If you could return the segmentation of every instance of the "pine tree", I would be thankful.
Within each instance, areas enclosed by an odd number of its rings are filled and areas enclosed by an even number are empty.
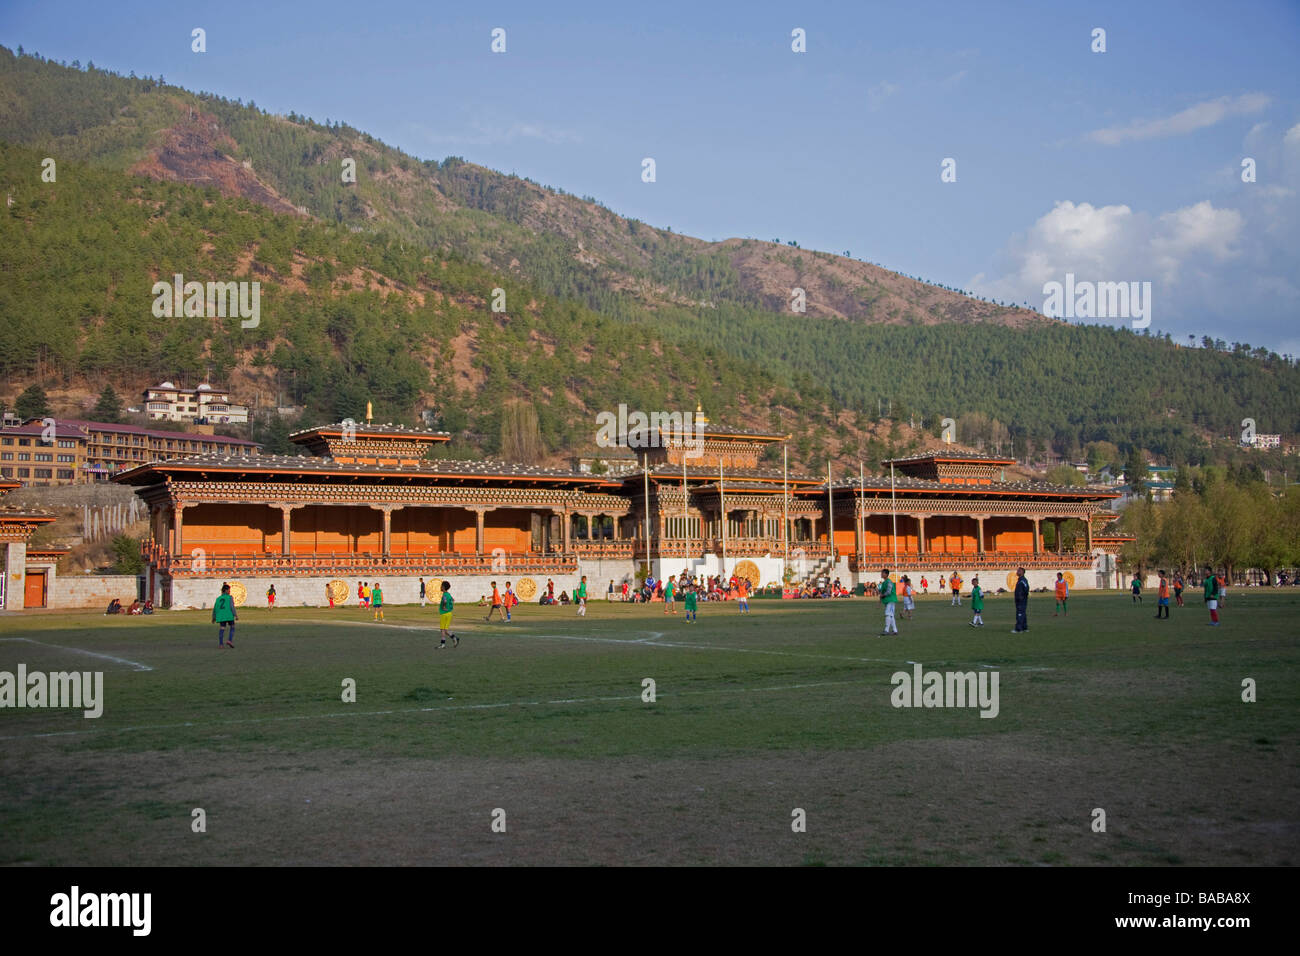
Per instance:
[[[40,418],[47,417],[52,414],[45,391],[35,382],[19,395],[15,403],[15,410],[20,419]]]
[[[121,423],[122,402],[110,384],[106,385],[88,419],[94,421],[108,423]]]

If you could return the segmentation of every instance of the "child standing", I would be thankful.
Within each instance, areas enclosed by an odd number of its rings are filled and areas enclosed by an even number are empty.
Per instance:
[[[1139,574],[1135,572],[1131,585],[1132,603],[1141,603],[1142,580]]]
[[[1182,594],[1184,587],[1184,580],[1181,571],[1177,571],[1174,576],[1173,581],[1174,596],[1176,605],[1180,607],[1185,606]]]
[[[379,582],[375,582],[371,591],[371,606],[374,611],[374,621],[380,621],[384,620],[382,591]]]
[[[223,584],[220,595],[214,603],[212,614],[212,621],[218,624],[218,631],[219,647],[227,646],[233,649],[233,638],[237,616],[229,584]],[[225,633],[228,626],[230,635],[228,641]]]
[[[961,606],[960,588],[962,583],[960,576],[955,572],[950,579],[950,584],[952,595],[952,606]]]
[[[692,623],[696,622],[697,616],[697,605],[698,599],[696,587],[687,587],[684,597],[685,617],[686,622]]]
[[[577,616],[585,617],[586,611],[587,587],[587,578],[585,575],[581,577],[580,586],[574,591],[575,600],[578,605]]]
[[[979,583],[979,577],[975,575],[972,579],[971,608],[973,615],[970,627],[981,627],[985,625],[982,619],[982,611],[984,604],[984,595]]]
[[[928,582],[927,578],[923,575],[920,582],[920,586],[922,587],[923,594],[928,594]]]
[[[1057,579],[1054,586],[1055,593],[1056,609],[1054,616],[1067,613],[1067,602],[1069,589],[1068,584],[1065,580],[1062,573],[1058,572]]]
[[[419,580],[419,598],[420,606],[423,607],[426,605],[426,586],[422,576]]]
[[[517,603],[517,599],[512,589],[511,582],[507,581],[505,587],[505,593],[503,597],[503,603],[506,623],[511,621],[511,609]]]
[[[741,578],[738,582],[737,586],[738,592],[738,608],[741,613],[749,613],[748,599],[750,587],[749,579]]]
[[[440,618],[439,617],[441,639],[437,649],[442,649],[446,646],[447,638],[450,637],[453,643],[453,647],[458,646],[459,640],[451,630],[454,601],[450,593],[450,582],[443,580],[441,584],[441,594],[439,606]]]
[[[1158,595],[1157,612],[1156,619],[1169,618],[1169,584],[1164,570],[1160,570],[1159,575]]]
[[[272,582],[268,589],[267,594],[268,609],[273,610],[275,605],[276,591],[275,586]]]
[[[664,614],[672,613],[676,614],[675,600],[676,582],[670,577],[664,581]]]
[[[909,576],[905,575],[900,579],[903,585],[903,606],[906,617],[909,621],[912,619],[912,613],[914,609],[914,593]]]

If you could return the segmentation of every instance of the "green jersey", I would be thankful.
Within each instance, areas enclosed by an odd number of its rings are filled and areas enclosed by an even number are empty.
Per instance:
[[[439,612],[443,614],[452,612],[454,607],[454,601],[449,590],[442,593],[439,604]]]
[[[372,607],[381,607],[383,603],[382,592],[380,588],[376,586],[372,591],[372,597],[371,601]]]
[[[983,607],[983,592],[979,585],[973,585],[971,595],[971,607],[973,612],[977,613],[982,611]]]
[[[688,590],[684,596],[684,606],[687,611],[697,611],[697,596],[695,592]]]
[[[1217,599],[1218,589],[1216,577],[1212,574],[1206,576],[1203,582],[1204,596],[1204,600],[1208,601]]]
[[[896,586],[891,579],[885,578],[880,585],[880,599],[883,604],[892,604],[897,603],[897,593]]]
[[[214,621],[218,623],[225,623],[235,621],[235,612],[233,599],[231,595],[227,594],[221,594],[214,603],[213,616]]]
[[[587,596],[587,587],[585,582],[582,582],[574,592],[574,600],[585,600]]]

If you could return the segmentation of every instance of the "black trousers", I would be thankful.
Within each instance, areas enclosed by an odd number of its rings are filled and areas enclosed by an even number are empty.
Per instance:
[[[1020,631],[1028,630],[1027,621],[1027,603],[1016,603],[1015,607],[1016,615],[1016,619],[1015,630]]]

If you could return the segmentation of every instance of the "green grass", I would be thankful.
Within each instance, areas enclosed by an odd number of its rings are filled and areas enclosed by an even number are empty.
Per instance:
[[[1029,635],[1011,635],[1011,601],[990,599],[980,631],[945,598],[923,599],[901,637],[879,638],[881,612],[876,601],[764,602],[742,617],[732,605],[704,605],[697,625],[649,607],[592,602],[585,620],[568,608],[521,607],[511,624],[484,624],[477,606],[457,609],[460,648],[439,651],[434,609],[391,607],[383,625],[356,608],[243,610],[236,650],[220,650],[204,612],[161,612],[148,619],[40,612],[0,617],[0,670],[103,670],[105,714],[93,721],[72,710],[0,710],[0,863],[330,863],[334,862],[927,864],[1292,863],[1297,862],[1298,597],[1271,591],[1238,591],[1215,629],[1197,601],[1157,622],[1152,601],[1135,608],[1125,593],[1072,597],[1069,618],[1053,618],[1049,597],[1033,597]],[[976,709],[894,709],[890,676],[913,661],[940,670],[998,670],[1001,713],[983,720]],[[510,816],[506,835],[490,833],[487,814],[499,806]],[[189,829],[194,806],[209,813],[207,834]],[[1092,808],[1107,809],[1107,833],[1090,831]],[[807,810],[807,833],[789,831],[795,806]],[[1242,703],[1241,682],[1257,682],[1259,703]],[[343,679],[356,681],[356,703],[341,702]],[[656,701],[642,702],[643,679],[655,680]],[[153,669],[87,656],[80,649]]]

